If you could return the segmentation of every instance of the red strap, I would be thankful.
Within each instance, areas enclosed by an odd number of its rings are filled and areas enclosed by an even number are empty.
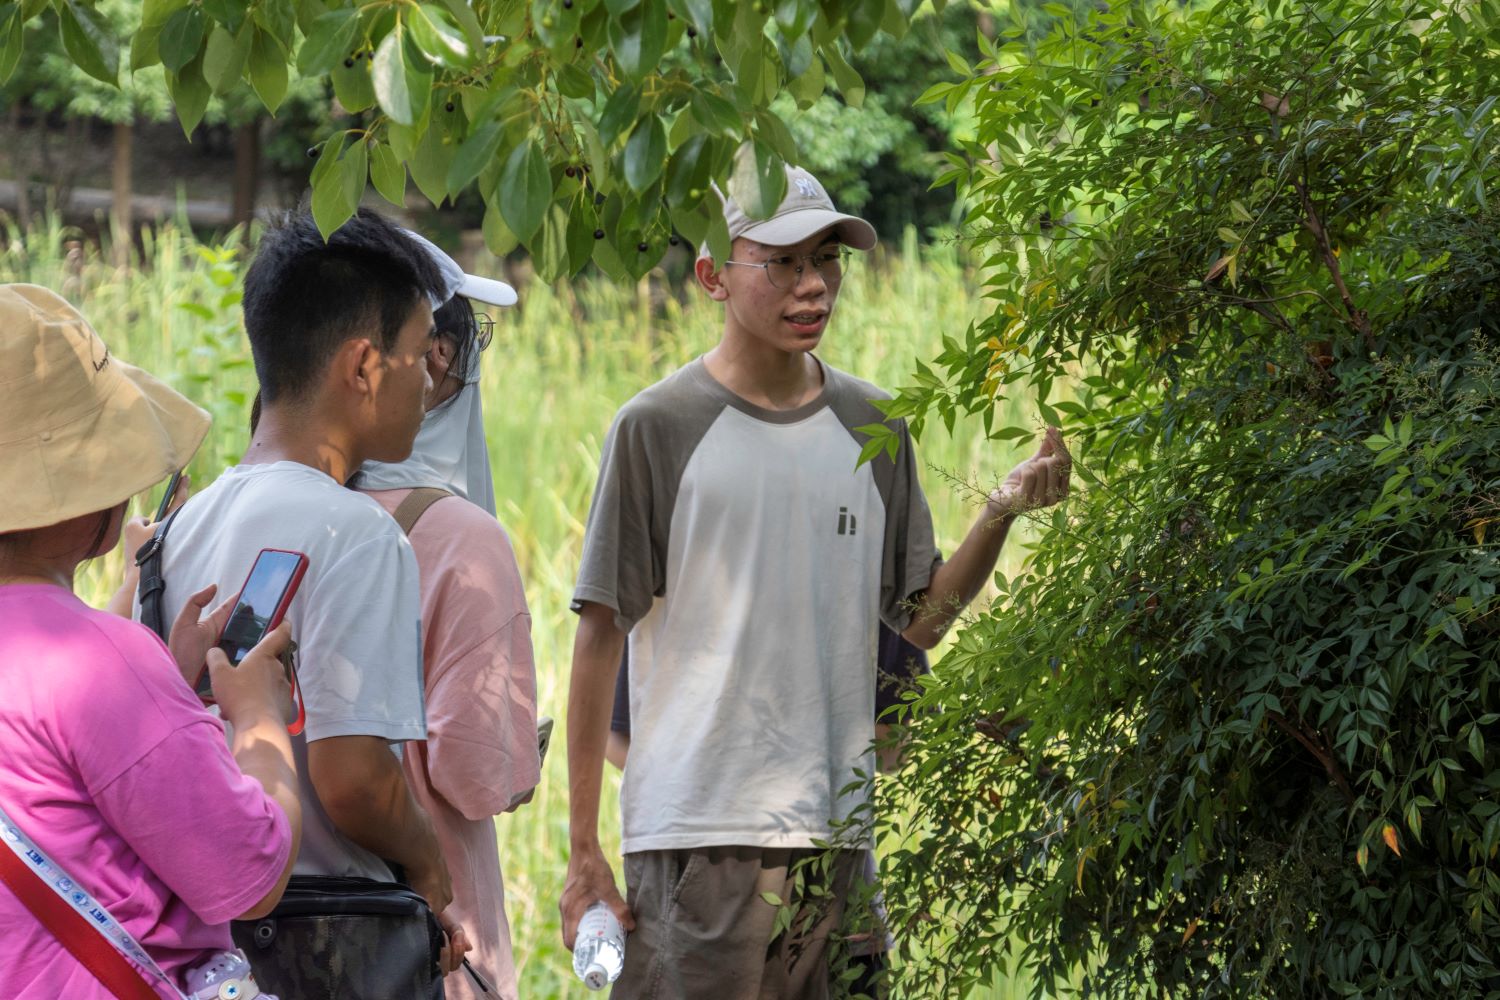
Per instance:
[[[55,893],[7,847],[0,846],[0,878],[49,932],[107,989],[119,1000],[161,1000],[160,996],[131,964],[89,924],[86,918]]]

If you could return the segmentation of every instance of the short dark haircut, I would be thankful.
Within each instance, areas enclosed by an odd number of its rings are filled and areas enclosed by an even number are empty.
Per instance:
[[[324,242],[306,205],[287,214],[263,235],[245,279],[243,313],[261,392],[267,404],[303,396],[314,384],[344,340],[373,332],[381,350],[391,351],[421,297],[442,298],[442,280],[433,258],[389,220],[375,212],[362,208]]]
[[[448,341],[453,347],[452,359],[448,369],[451,375],[464,381],[458,392],[448,399],[443,406],[455,399],[469,388],[466,378],[470,371],[470,366],[478,363],[478,323],[471,301],[462,295],[455,295],[433,313],[437,335]]]

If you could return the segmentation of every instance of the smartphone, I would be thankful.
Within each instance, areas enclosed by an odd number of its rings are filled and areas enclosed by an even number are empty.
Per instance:
[[[178,489],[183,476],[183,470],[178,470],[171,475],[165,491],[153,519],[153,523],[160,523],[166,516],[169,511],[172,500]]]
[[[538,741],[539,763],[544,762],[548,751],[553,730],[554,722],[551,717],[543,717],[538,720]]]
[[[280,624],[308,567],[308,559],[304,554],[288,550],[262,549],[243,585],[218,643],[232,664],[238,665],[253,647],[269,632]],[[195,685],[195,692],[208,703],[213,699],[209,674],[205,666]]]

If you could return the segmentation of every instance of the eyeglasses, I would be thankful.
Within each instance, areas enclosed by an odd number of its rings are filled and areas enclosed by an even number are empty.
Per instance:
[[[772,286],[782,290],[790,290],[796,287],[802,278],[804,267],[811,264],[827,285],[835,285],[842,281],[844,268],[851,254],[845,247],[833,250],[824,250],[813,254],[798,256],[787,255],[774,257],[762,263],[756,263],[728,260],[724,263],[763,269]]]
[[[476,323],[476,338],[477,349],[482,352],[489,346],[493,338],[495,323],[492,317],[485,313],[475,311],[474,316]]]

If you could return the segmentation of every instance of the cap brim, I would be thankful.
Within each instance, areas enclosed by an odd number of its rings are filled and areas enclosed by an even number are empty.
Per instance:
[[[465,273],[456,293],[475,301],[505,307],[513,306],[518,302],[518,296],[513,287],[504,282]]]
[[[833,228],[839,241],[855,250],[866,251],[873,249],[877,242],[877,235],[873,227],[863,219],[829,210],[812,208],[793,211],[751,226],[738,235],[769,246],[789,246],[800,243],[822,231]]]

